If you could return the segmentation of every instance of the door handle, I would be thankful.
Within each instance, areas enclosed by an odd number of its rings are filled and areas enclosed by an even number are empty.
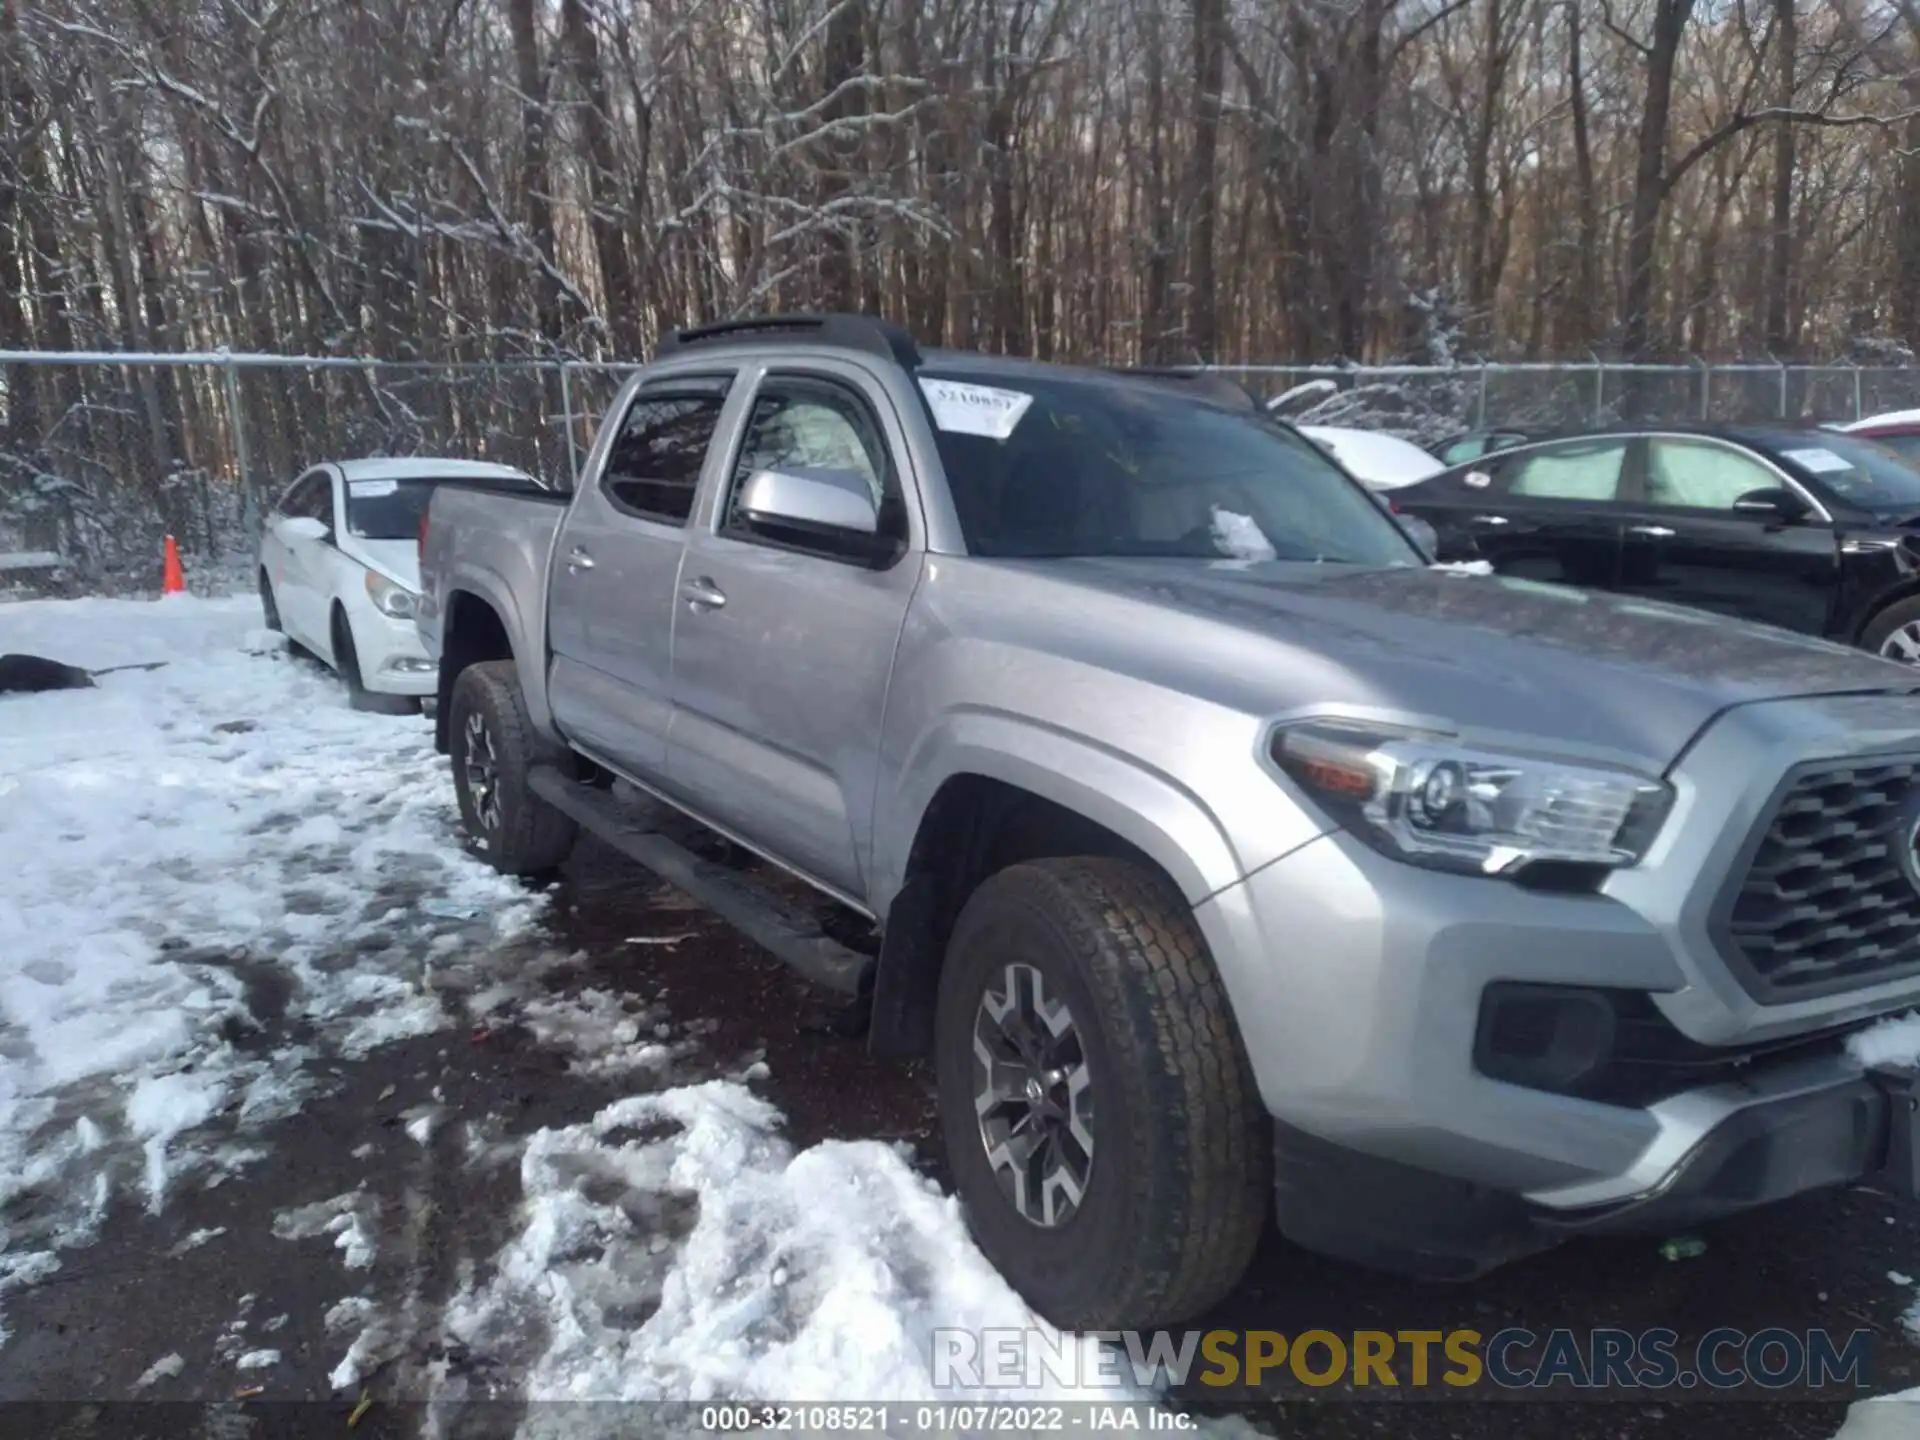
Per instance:
[[[575,545],[568,555],[566,564],[570,573],[594,569],[595,563],[590,554],[581,547]]]
[[[1471,516],[1471,523],[1490,526],[1504,526],[1510,523],[1508,517],[1495,514],[1484,514]]]
[[[1647,524],[1649,525],[1637,525],[1629,527],[1628,533],[1649,538],[1672,538],[1676,532],[1672,529],[1664,526]]]
[[[721,609],[726,603],[726,595],[709,577],[698,577],[682,583],[681,595],[696,612]]]

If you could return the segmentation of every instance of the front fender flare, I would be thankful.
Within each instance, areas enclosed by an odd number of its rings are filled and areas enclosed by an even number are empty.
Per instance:
[[[876,895],[890,897],[899,890],[919,828],[941,786],[957,775],[975,775],[1020,788],[1083,816],[1121,837],[1162,868],[1192,905],[1245,877],[1243,866],[1218,820],[1199,797],[1170,777],[1092,739],[998,711],[968,710],[950,713],[915,745],[906,762],[876,848]]]

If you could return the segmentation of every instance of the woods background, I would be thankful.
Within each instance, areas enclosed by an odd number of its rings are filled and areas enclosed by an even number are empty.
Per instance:
[[[1176,362],[1716,357],[1909,359],[1920,338],[1920,5],[1914,0],[0,0],[0,348],[250,351],[446,362],[548,357],[641,358],[664,327],[754,310],[845,307],[883,311],[929,340],[1059,358]],[[0,505],[36,486],[104,484],[56,462],[61,434],[123,424],[136,494],[196,462],[192,399],[166,371],[98,395],[70,375],[13,367],[4,373]]]

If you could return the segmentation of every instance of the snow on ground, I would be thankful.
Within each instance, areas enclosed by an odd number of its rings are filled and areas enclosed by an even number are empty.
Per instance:
[[[235,1165],[273,1165],[265,1140],[233,1141],[292,1115],[370,1050],[450,1026],[518,1025],[566,1064],[564,1082],[614,1097],[587,1122],[516,1137],[494,1116],[448,1115],[438,1092],[400,1117],[421,1164],[435,1146],[475,1184],[505,1165],[518,1169],[522,1201],[492,1262],[471,1267],[442,1314],[422,1313],[418,1294],[382,1298],[393,1216],[371,1162],[357,1189],[333,1186],[252,1222],[287,1245],[288,1265],[338,1266],[339,1287],[318,1314],[333,1386],[346,1390],[440,1335],[488,1357],[501,1390],[538,1398],[931,1398],[934,1330],[1042,1326],[969,1241],[955,1202],[884,1144],[829,1142],[795,1153],[780,1134],[781,1115],[747,1088],[767,1067],[702,1054],[703,1022],[600,988],[557,995],[545,984],[578,960],[549,948],[538,899],[468,858],[458,844],[450,786],[425,721],[352,713],[334,680],[257,628],[252,599],[0,604],[0,646],[94,668],[163,660],[162,669],[102,676],[99,689],[0,699],[0,1206],[32,1194],[34,1223],[0,1231],[0,1292],[44,1278],[122,1208],[166,1209],[186,1188],[220,1183]],[[214,1346],[234,1372],[285,1373],[275,1334],[287,1315],[254,1325],[249,1294]],[[183,1264],[215,1264],[236,1238],[224,1224],[171,1238],[167,1253]],[[430,1396],[465,1384],[442,1364],[414,1370]],[[136,1389],[181,1375],[180,1355],[157,1358]],[[1096,1378],[1096,1342],[1053,1339]],[[1088,1396],[1134,1398],[1096,1380]]]
[[[258,627],[257,601],[178,598],[159,603],[95,600],[0,605],[0,652],[34,653],[92,669],[163,661],[162,668],[101,676],[97,689],[0,697],[0,1204],[28,1190],[61,1190],[86,1177],[91,1203],[69,1207],[36,1235],[1,1235],[0,1277],[45,1269],[45,1252],[82,1236],[98,1218],[117,1150],[137,1145],[141,1198],[156,1211],[179,1176],[181,1137],[230,1104],[266,1118],[296,1102],[298,1056],[249,1057],[234,1043],[258,1024],[255,1005],[346,1028],[343,1052],[445,1023],[432,990],[434,955],[478,929],[498,936],[526,929],[539,900],[464,855],[454,832],[448,787],[425,720],[362,715],[347,708],[338,683]],[[457,902],[484,922],[445,921],[421,912],[427,896]]]
[[[795,1154],[778,1134],[779,1113],[737,1083],[714,1081],[615,1102],[583,1125],[538,1133],[523,1155],[524,1227],[499,1256],[494,1278],[458,1297],[448,1312],[449,1333],[473,1349],[499,1357],[533,1337],[538,1348],[515,1356],[528,1399],[561,1400],[939,1398],[931,1365],[937,1329],[1043,1328],[969,1240],[956,1202],[878,1142],[826,1142]],[[969,1387],[968,1399],[1145,1399],[1146,1392],[1098,1384],[1098,1341],[1064,1340],[1084,1387],[1070,1392],[1056,1383],[1008,1394]]]

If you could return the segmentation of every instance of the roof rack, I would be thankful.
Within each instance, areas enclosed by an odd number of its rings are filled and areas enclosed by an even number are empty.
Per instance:
[[[902,327],[871,316],[849,313],[809,313],[752,317],[681,329],[662,337],[656,350],[660,356],[695,347],[755,343],[771,339],[786,339],[862,351],[883,357],[910,369],[918,366],[921,357],[913,337]]]
[[[1154,366],[1115,366],[1107,367],[1115,373],[1166,383],[1184,385],[1209,398],[1241,409],[1258,408],[1255,398],[1243,385],[1216,372],[1193,368]]]

